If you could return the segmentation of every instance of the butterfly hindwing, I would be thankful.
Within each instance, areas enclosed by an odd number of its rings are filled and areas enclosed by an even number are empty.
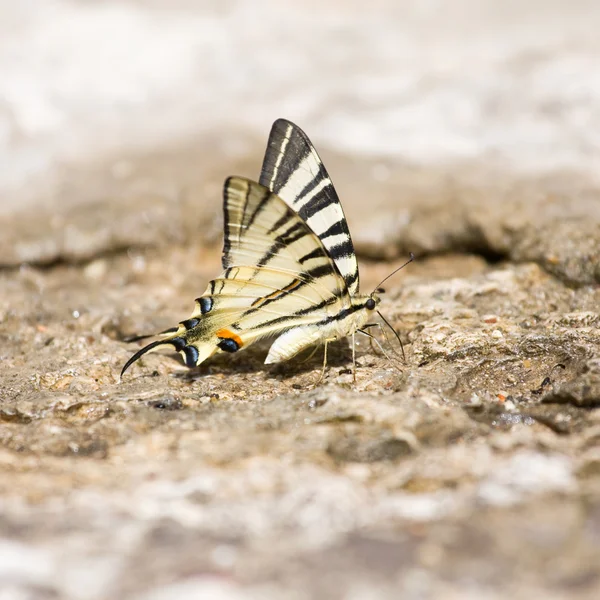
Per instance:
[[[261,338],[279,335],[294,329],[295,335],[279,338],[274,344],[266,362],[276,362],[288,358],[316,341],[320,334],[319,323],[325,322],[348,305],[349,297],[345,282],[320,240],[303,220],[281,198],[260,184],[239,177],[231,177],[225,182],[224,191],[225,232],[223,254],[224,273],[218,278],[211,281],[203,295],[197,299],[195,312],[164,339],[151,344],[132,357],[122,371],[144,353],[161,345],[169,344],[182,354],[188,366],[199,364],[216,352],[235,352]]]
[[[292,328],[301,329],[325,320],[346,304],[348,295],[345,283],[320,241],[302,219],[278,196],[263,186],[247,179],[232,177],[225,182],[224,191],[225,234],[223,256],[224,274],[218,279],[211,282],[204,297],[199,299],[199,308],[202,313],[202,301],[212,309],[204,313],[202,323],[185,335],[191,343],[210,344],[210,332],[234,332],[239,346],[246,346],[261,338],[280,334]],[[291,348],[276,346],[277,356],[285,356],[313,343],[313,329],[303,342]],[[270,355],[272,363],[278,360],[275,353]]]
[[[280,119],[273,123],[261,171],[260,183],[283,199],[301,218],[320,239],[327,252],[345,281],[349,294],[357,294],[359,287],[358,266],[350,234],[341,204],[328,173],[309,139],[301,129],[287,120]]]

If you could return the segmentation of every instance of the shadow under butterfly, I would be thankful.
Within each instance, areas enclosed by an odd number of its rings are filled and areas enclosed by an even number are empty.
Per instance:
[[[202,296],[197,298],[194,313],[177,326],[157,334],[160,338],[136,352],[123,367],[121,375],[144,354],[166,345],[180,353],[188,367],[197,366],[215,354],[237,352],[264,338],[274,338],[264,364],[271,364],[288,360],[307,348],[319,344],[324,344],[323,368],[318,383],[323,378],[327,364],[327,343],[352,336],[353,380],[356,379],[354,338],[357,332],[367,336],[389,357],[379,342],[367,329],[381,324],[368,322],[376,311],[393,332],[402,347],[398,334],[378,311],[382,283],[415,258],[412,254],[408,261],[389,275],[369,294],[359,294],[358,263],[342,207],[331,180],[310,140],[300,128],[287,120],[279,119],[272,125],[259,183],[241,177],[230,177],[224,183],[224,241],[222,261],[224,272],[210,283]],[[127,341],[139,340],[152,336],[136,336]]]

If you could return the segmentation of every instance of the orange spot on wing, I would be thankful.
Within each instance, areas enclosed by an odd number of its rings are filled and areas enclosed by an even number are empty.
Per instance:
[[[239,347],[242,348],[244,344],[240,337],[236,334],[229,330],[225,329],[221,329],[216,332],[217,337],[224,339],[230,339],[234,340]]]

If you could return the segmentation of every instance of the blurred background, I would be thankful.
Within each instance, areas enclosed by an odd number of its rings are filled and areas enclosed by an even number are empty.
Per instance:
[[[134,157],[194,142],[198,160],[220,163],[225,176],[234,157],[249,151],[244,142],[251,137],[265,141],[272,121],[281,115],[300,124],[320,147],[357,155],[393,157],[411,165],[485,164],[529,173],[572,169],[597,182],[600,150],[599,4],[593,0],[501,0],[376,0],[368,5],[355,1],[316,2],[151,0],[88,1],[66,0],[0,1],[0,212],[7,213],[18,207],[85,202],[100,194],[91,192],[70,194],[63,186],[75,173],[111,163],[113,178],[134,175]]]

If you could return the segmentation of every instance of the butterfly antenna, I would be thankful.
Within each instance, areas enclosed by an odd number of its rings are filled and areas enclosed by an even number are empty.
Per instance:
[[[382,284],[390,278],[399,271],[415,260],[415,256],[412,252],[409,254],[410,258],[404,264],[397,268],[384,278],[375,288],[373,293],[374,293],[379,290],[380,290]]]
[[[399,334],[396,330],[382,314],[378,309],[377,312],[380,317],[383,321],[389,328],[392,331],[400,345],[401,348],[403,361],[406,362],[406,358],[404,348]],[[385,334],[385,330],[383,330],[384,332],[384,336]]]

